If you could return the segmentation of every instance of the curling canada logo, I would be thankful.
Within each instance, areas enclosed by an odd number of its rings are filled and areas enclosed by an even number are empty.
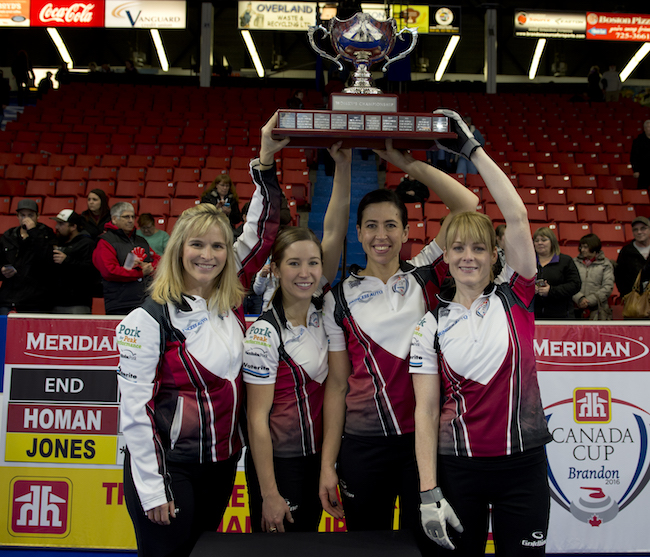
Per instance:
[[[648,452],[648,426],[650,419],[649,411],[625,400],[616,398],[606,387],[585,387],[575,389],[572,397],[553,403],[545,408],[546,417],[553,440],[547,447],[548,468],[552,499],[576,519],[593,527],[597,527],[616,518],[642,491],[650,479],[650,456]]]

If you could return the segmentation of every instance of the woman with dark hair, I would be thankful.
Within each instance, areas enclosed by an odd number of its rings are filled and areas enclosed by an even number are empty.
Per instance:
[[[247,385],[247,400],[249,451],[246,456],[246,467],[253,532],[317,531],[322,510],[318,494],[322,437],[322,408],[325,380],[328,374],[327,343],[321,312],[323,292],[336,276],[348,223],[350,199],[350,151],[339,151],[340,142],[329,151],[337,163],[332,194],[325,216],[322,245],[310,229],[289,227],[280,232],[274,244],[271,259],[271,271],[279,285],[268,308],[247,332],[244,344],[244,380]],[[260,349],[260,335],[265,336],[264,349]]]
[[[278,116],[274,116],[262,130],[260,157],[251,163],[251,175],[256,186],[243,234],[234,243],[232,228],[224,213],[212,205],[200,204],[184,211],[177,222],[156,272],[149,297],[142,306],[132,311],[115,329],[120,350],[118,380],[121,396],[121,427],[128,450],[125,456],[124,485],[126,504],[135,529],[139,557],[188,556],[202,532],[217,530],[231,495],[242,444],[238,420],[244,394],[241,374],[245,320],[241,304],[246,290],[256,271],[267,259],[279,226],[280,191],[275,172],[274,156],[289,140],[275,141],[270,136]]]
[[[239,204],[239,200],[235,186],[228,174],[222,174],[217,176],[206,190],[201,198],[201,203],[211,203],[221,209],[228,217],[234,229],[242,220]]]
[[[80,214],[85,218],[86,222],[85,230],[95,241],[104,230],[104,225],[111,220],[107,194],[102,189],[92,189],[87,196],[88,209]]]
[[[490,519],[497,555],[544,556],[549,517],[550,499],[544,445],[550,441],[537,380],[533,342],[535,327],[532,309],[536,269],[535,253],[530,236],[526,207],[508,178],[483,149],[479,148],[470,156],[507,222],[503,243],[506,263],[503,283],[495,284],[492,268],[498,257],[494,227],[488,216],[473,211],[450,217],[444,243],[444,259],[454,280],[454,288],[441,294],[439,305],[419,322],[412,336],[410,367],[415,393],[415,447],[419,474],[421,523],[428,536],[445,549],[453,549],[462,557],[484,556]],[[451,111],[444,112],[463,127],[459,114]],[[459,533],[448,532],[447,525]]]
[[[575,264],[570,256],[560,253],[560,247],[557,238],[551,229],[544,227],[536,229],[533,235],[534,248],[537,256],[537,264],[538,268],[535,289],[535,319],[573,319],[573,302],[572,298],[580,289],[581,283],[580,276]]]
[[[592,320],[613,320],[613,311],[608,303],[609,296],[612,294],[614,285],[614,271],[612,263],[601,250],[602,246],[601,241],[596,234],[588,234],[581,238],[579,244],[579,255],[573,259],[580,275],[581,285],[579,292],[573,296],[573,301],[576,305],[576,318],[584,318]]]
[[[392,529],[396,496],[400,497],[401,527],[419,530],[417,473],[414,455],[414,392],[408,370],[408,357],[412,331],[425,312],[437,304],[436,296],[447,273],[439,243],[443,241],[447,229],[446,218],[437,239],[425,246],[418,256],[407,262],[400,260],[400,250],[408,238],[409,227],[406,207],[394,191],[380,189],[368,193],[360,202],[357,212],[357,236],[367,257],[365,270],[353,265],[349,276],[324,297],[324,318],[329,344],[329,372],[324,401],[324,434],[320,488],[320,497],[324,510],[337,518],[345,516],[348,530]],[[426,186],[447,205],[452,213],[476,210],[477,197],[453,178],[404,152],[393,149],[391,140],[387,140],[385,149],[374,152]],[[338,499],[336,486],[340,486],[343,504]]]

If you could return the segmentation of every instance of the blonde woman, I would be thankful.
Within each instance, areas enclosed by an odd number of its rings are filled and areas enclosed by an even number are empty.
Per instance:
[[[128,449],[125,459],[124,481],[127,506],[133,522],[140,556],[189,555],[202,531],[216,530],[229,500],[242,445],[238,422],[243,394],[241,372],[245,323],[241,304],[247,287],[268,256],[279,225],[280,191],[276,178],[273,154],[282,148],[288,140],[274,141],[270,135],[276,116],[263,128],[260,158],[251,162],[251,174],[256,187],[243,233],[233,245],[232,229],[226,215],[214,205],[204,204],[186,210],[176,223],[152,285],[150,298],[126,317],[116,328],[120,357],[118,379],[121,395],[121,425]]]
[[[551,439],[546,424],[537,380],[533,347],[534,317],[532,307],[535,290],[536,260],[525,205],[507,177],[481,147],[467,153],[485,181],[507,223],[503,244],[505,252],[505,281],[495,286],[492,268],[498,257],[495,230],[488,216],[477,213],[462,213],[449,219],[444,245],[444,259],[455,282],[454,288],[441,294],[439,305],[420,321],[412,337],[410,368],[415,394],[415,449],[419,473],[421,523],[428,536],[441,546],[465,557],[484,555],[490,517],[497,555],[544,555],[550,503],[544,447]],[[456,112],[445,110],[455,126],[460,139],[466,126]]]

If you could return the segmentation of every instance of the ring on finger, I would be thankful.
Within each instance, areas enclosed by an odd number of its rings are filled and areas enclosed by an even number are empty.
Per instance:
[[[269,528],[269,532],[272,533],[277,533],[277,527],[273,526]]]

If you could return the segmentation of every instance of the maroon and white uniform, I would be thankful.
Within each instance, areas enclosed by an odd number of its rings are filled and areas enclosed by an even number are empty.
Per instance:
[[[328,373],[328,359],[327,340],[322,320],[322,313],[311,303],[308,313],[307,327],[301,326],[295,327],[284,317],[281,304],[275,303],[248,329],[244,343],[244,382],[258,385],[275,385],[273,404],[269,418],[274,457],[293,458],[315,454],[321,451],[323,434],[322,411],[324,392],[324,382]]]
[[[133,478],[144,512],[174,499],[165,463],[206,463],[226,460],[238,452],[242,445],[237,423],[243,395],[241,373],[245,325],[242,307],[219,314],[216,309],[208,310],[206,300],[195,296],[184,296],[181,304],[160,305],[148,299],[143,306],[131,312],[116,328],[120,360],[118,379],[121,395],[121,426],[131,457]],[[259,172],[255,160],[251,165],[251,174],[256,185],[243,233],[234,244],[240,279],[248,288],[258,269],[266,262],[279,225],[280,193],[274,169]]]
[[[442,258],[442,250],[432,241],[418,256],[409,262],[400,262],[400,269],[385,284],[377,277],[357,275],[358,269],[352,269],[350,276],[336,286],[325,296],[324,319],[331,352],[347,350],[352,366],[346,403],[345,433],[361,436],[391,436],[414,432],[415,397],[408,371],[408,360],[412,332],[422,316],[437,303],[436,296],[449,268]]]
[[[440,374],[444,390],[438,446],[439,454],[469,457],[495,457],[511,455],[544,445],[550,438],[543,412],[537,378],[533,346],[534,318],[532,307],[534,296],[534,278],[524,279],[507,266],[507,282],[498,285],[490,284],[484,293],[475,300],[469,309],[458,303],[442,300],[434,312],[428,312],[417,326],[411,343],[410,373]]]

